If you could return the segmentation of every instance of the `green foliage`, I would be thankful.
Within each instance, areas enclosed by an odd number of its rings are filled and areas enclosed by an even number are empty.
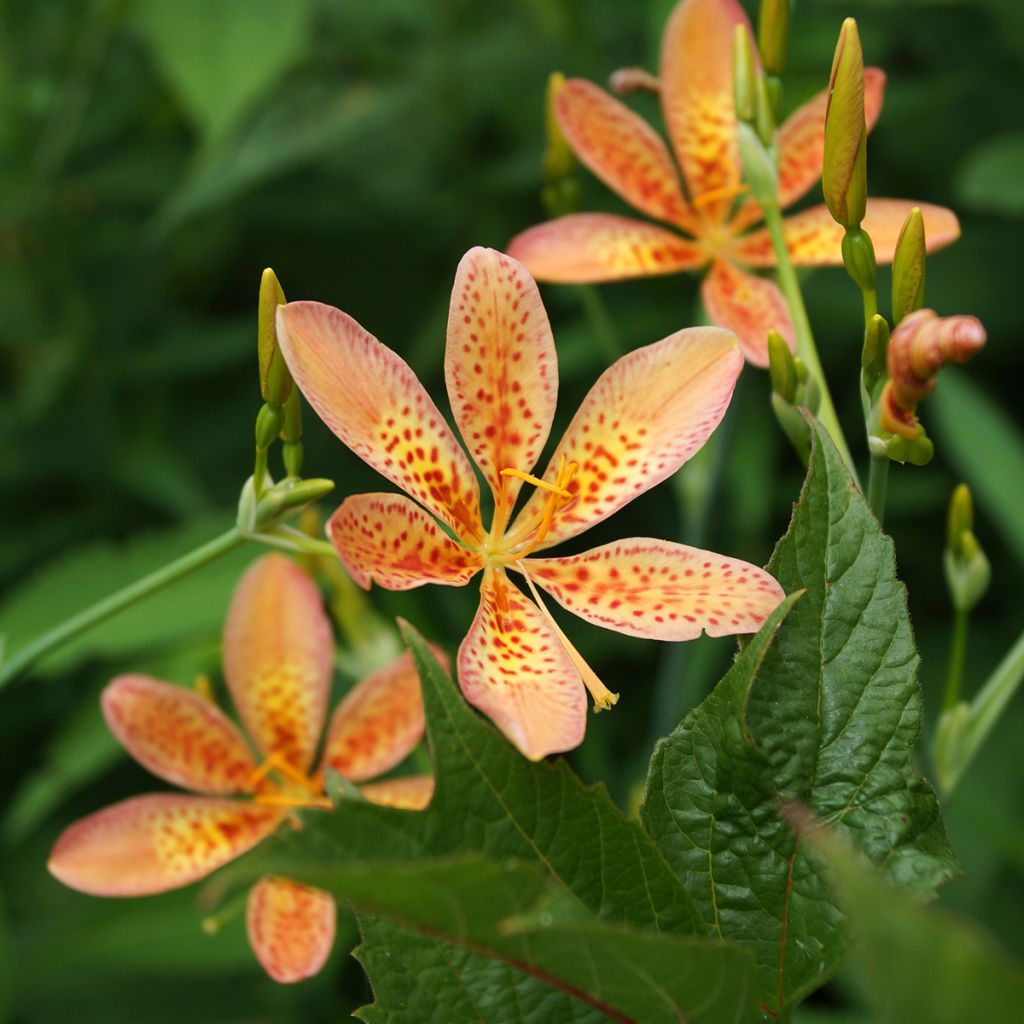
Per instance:
[[[1017,131],[1001,135],[985,142],[973,149],[958,174],[957,191],[962,201],[977,209],[1013,217],[1024,215],[1024,179],[1019,172],[1024,160],[1024,132]]]
[[[825,981],[845,955],[842,915],[819,869],[781,812],[793,800],[842,831],[904,887],[925,896],[956,870],[931,788],[913,769],[913,748],[919,732],[921,697],[916,678],[917,659],[902,585],[896,579],[892,548],[820,426],[814,425],[815,439],[807,479],[788,531],[768,566],[795,603],[783,622],[778,612],[745,650],[717,689],[655,749],[642,810],[643,822],[718,934],[751,947],[758,959],[760,1000],[779,1013]]]

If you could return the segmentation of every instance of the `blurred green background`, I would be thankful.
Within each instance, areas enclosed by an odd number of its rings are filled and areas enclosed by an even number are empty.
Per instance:
[[[0,622],[13,648],[64,615],[226,528],[252,458],[252,425],[258,406],[254,310],[261,269],[273,265],[288,296],[338,304],[406,357],[440,399],[444,327],[455,263],[471,244],[499,247],[540,218],[543,91],[551,69],[602,81],[618,66],[642,64],[653,70],[669,0],[526,0],[498,5],[456,0],[79,0],[9,0],[0,7]],[[920,645],[930,724],[941,696],[951,618],[941,572],[945,501],[961,478],[976,488],[980,536],[994,563],[993,587],[973,617],[966,687],[972,693],[1022,629],[1024,550],[1024,443],[1019,415],[1021,233],[1024,227],[1024,11],[1018,0],[818,0],[797,4],[784,104],[790,108],[824,86],[841,17],[858,16],[867,59],[890,74],[885,109],[868,149],[871,192],[948,204],[960,213],[964,238],[929,262],[927,303],[942,313],[974,312],[989,328],[989,346],[965,372],[949,373],[922,412],[939,454],[928,469],[893,469],[889,519]],[[96,695],[115,672],[141,669],[187,684],[198,671],[218,672],[218,631],[232,583],[255,549],[246,549],[133,610],[46,663],[37,675],[0,695],[0,1019],[136,1021],[322,1021],[343,1019],[371,993],[349,951],[357,936],[344,918],[331,964],[317,980],[289,989],[268,982],[250,955],[240,919],[212,938],[200,932],[196,889],[140,901],[99,901],[63,889],[44,870],[47,849],[69,821],[124,796],[160,787],[121,753],[102,725]],[[667,484],[587,536],[585,545],[635,533],[676,538],[765,563],[800,487],[801,470],[770,418],[766,374],[746,370],[709,471],[718,497],[703,524]],[[588,741],[572,758],[585,779],[604,779],[624,807],[633,800],[654,740],[707,691],[734,651],[730,640],[704,641],[672,650],[572,623],[573,640],[623,698],[614,713],[591,719]],[[1022,701],[1011,707],[948,808],[948,825],[967,877],[945,887],[942,901],[981,920],[1017,955],[1023,954]],[[840,270],[806,277],[807,306],[849,437],[858,438],[859,295]],[[695,278],[674,276],[601,289],[623,346],[650,343],[699,317]],[[575,288],[544,288],[560,351],[563,425],[607,360]],[[453,652],[474,611],[470,592],[374,594],[386,615],[402,614]],[[340,496],[381,483],[307,413],[306,472],[335,478]],[[801,1019],[860,1020],[841,976]],[[601,185],[583,173],[584,208],[627,212]],[[658,121],[650,96],[630,101]]]

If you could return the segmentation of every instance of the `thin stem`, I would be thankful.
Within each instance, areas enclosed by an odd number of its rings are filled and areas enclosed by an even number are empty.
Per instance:
[[[777,203],[762,204],[764,218],[770,234],[776,259],[779,285],[787,301],[796,332],[797,354],[818,382],[821,396],[818,418],[828,431],[856,483],[858,479],[855,465],[840,424],[817,351],[796,273],[791,262],[785,239],[781,211]]]
[[[868,502],[875,513],[880,525],[884,525],[884,517],[887,493],[887,485],[890,461],[887,455],[883,454],[879,456],[872,454],[870,460],[868,486]]]
[[[960,699],[961,686],[965,661],[968,631],[968,613],[963,610],[957,610],[955,614],[949,661],[949,665],[946,690],[943,705],[943,710],[949,710],[956,706]]]
[[[47,654],[143,598],[184,576],[206,565],[242,544],[247,539],[234,527],[218,537],[72,616],[27,645],[0,666],[0,689],[22,675]]]
[[[878,313],[877,295],[877,291],[873,289],[871,290],[863,290],[862,294],[864,310],[864,320],[866,330],[872,318]]]
[[[606,358],[610,364],[622,356],[624,352],[608,310],[597,287],[592,285],[580,285],[578,291],[582,307],[589,320]]]

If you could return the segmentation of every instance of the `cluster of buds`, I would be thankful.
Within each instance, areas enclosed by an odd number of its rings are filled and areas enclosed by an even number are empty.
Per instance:
[[[985,329],[977,318],[970,316],[939,317],[933,310],[920,309],[904,317],[893,332],[888,344],[887,365],[889,376],[881,395],[879,411],[879,426],[904,444],[890,445],[890,456],[904,462],[899,456],[903,453],[908,461],[916,461],[913,450],[927,440],[917,416],[917,404],[935,388],[937,372],[947,363],[964,363],[983,346],[986,340]]]
[[[783,337],[776,331],[770,331],[768,337],[770,379],[772,384],[772,406],[778,422],[806,466],[809,456],[811,438],[809,425],[801,409],[817,414],[821,398],[820,388],[817,381],[800,358],[793,355]]]
[[[575,176],[576,158],[559,125],[557,114],[557,97],[566,80],[562,72],[552,72],[548,77],[545,113],[545,131],[547,144],[543,156],[545,184],[540,195],[547,215],[552,219],[576,212],[579,205],[579,183]]]

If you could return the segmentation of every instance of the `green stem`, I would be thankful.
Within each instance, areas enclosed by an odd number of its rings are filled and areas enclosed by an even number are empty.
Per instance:
[[[946,690],[943,705],[943,710],[949,710],[956,706],[960,699],[961,686],[966,652],[968,629],[968,612],[958,609],[955,613]]]
[[[797,354],[818,382],[821,396],[818,418],[828,431],[856,483],[858,479],[855,465],[840,424],[817,351],[796,273],[791,262],[785,239],[781,210],[777,204],[762,204],[764,218],[770,234],[776,259],[779,285],[786,299],[796,332]]]
[[[863,299],[865,330],[872,319],[878,312],[877,295],[877,291],[873,289],[871,290],[862,290],[862,297]]]
[[[876,456],[872,454],[870,459],[867,500],[875,513],[880,525],[884,525],[884,517],[887,493],[887,485],[890,461],[887,455]]]
[[[624,352],[608,310],[597,287],[592,285],[582,285],[578,287],[581,304],[605,355],[609,363],[616,361]]]
[[[0,689],[22,675],[42,657],[141,599],[218,558],[242,544],[246,539],[235,526],[218,537],[74,615],[24,647],[0,666]]]

